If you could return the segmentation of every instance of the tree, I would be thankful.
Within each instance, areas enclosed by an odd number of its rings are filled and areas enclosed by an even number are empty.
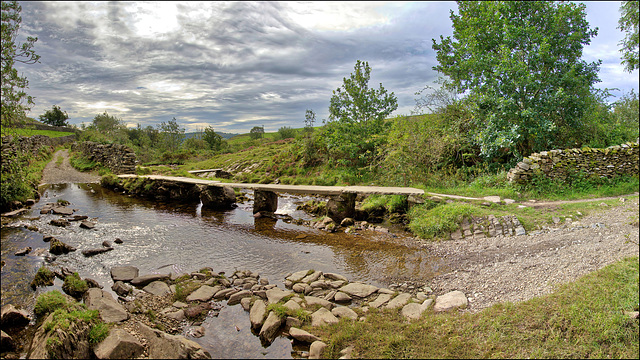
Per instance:
[[[505,2],[459,1],[459,15],[450,14],[454,30],[453,38],[440,36],[439,44],[434,38],[432,47],[437,53],[438,65],[432,68],[449,77],[451,87],[461,94],[466,92],[474,105],[475,130],[471,135],[485,157],[491,158],[508,157],[512,159],[557,146],[564,146],[569,140],[559,137],[565,130],[583,128],[581,121],[585,111],[584,100],[591,92],[595,83],[599,81],[597,74],[601,61],[590,63],[581,60],[583,46],[588,44],[597,33],[597,29],[589,29],[584,4],[539,1]]]
[[[26,64],[33,64],[39,62],[40,56],[35,54],[33,47],[38,37],[27,37],[27,41],[21,44],[16,42],[17,35],[19,30],[22,19],[20,15],[21,7],[16,1],[1,1],[1,8],[1,88],[0,123],[4,126],[10,126],[19,122],[24,118],[25,112],[29,110],[34,103],[32,97],[27,94],[25,90],[28,88],[28,81],[26,76],[20,76],[14,66],[17,61]]]
[[[185,137],[184,132],[184,128],[180,128],[175,117],[173,117],[171,121],[165,122],[161,122],[159,128],[163,145],[166,150],[173,152],[177,151]]]
[[[629,72],[639,68],[639,2],[637,1],[623,1],[623,2],[620,8],[621,16],[618,22],[620,30],[626,33],[624,39],[618,44],[622,46],[620,50],[622,53],[622,62],[625,66],[625,70]]]
[[[52,109],[46,111],[44,115],[40,115],[39,120],[46,124],[54,126],[69,126],[68,121],[69,117],[66,111],[62,111],[59,106],[53,105]]]
[[[264,132],[264,126],[254,126],[250,131],[250,138],[253,140],[263,138]]]
[[[211,150],[218,151],[221,149],[223,141],[222,136],[215,132],[213,127],[210,126],[206,128],[205,127],[204,132],[203,139],[208,145]]]
[[[305,125],[304,130],[307,132],[312,132],[313,130],[313,126],[316,121],[316,115],[312,109],[307,109],[305,115]]]
[[[385,120],[398,106],[396,97],[392,91],[389,95],[381,82],[378,89],[369,88],[371,69],[368,63],[357,60],[354,68],[355,72],[351,74],[349,78],[343,78],[343,86],[333,91],[329,109],[330,114],[328,123],[324,131],[328,152],[344,165],[355,166],[369,165],[376,155],[376,150],[384,141],[384,136],[380,136],[387,127]]]

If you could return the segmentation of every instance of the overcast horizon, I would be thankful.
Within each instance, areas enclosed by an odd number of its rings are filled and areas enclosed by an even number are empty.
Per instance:
[[[255,126],[264,126],[267,132],[277,131],[281,126],[304,127],[305,109],[313,109],[317,116],[317,126],[328,117],[328,107],[332,93],[353,70],[356,60],[367,61],[372,69],[370,86],[378,88],[379,83],[398,97],[398,110],[391,115],[409,114],[415,105],[415,93],[436,80],[439,74],[431,68],[438,63],[431,47],[433,37],[452,36],[450,9],[457,13],[456,2],[282,2],[183,2],[20,2],[22,23],[18,38],[22,42],[28,36],[38,36],[34,49],[41,59],[39,64],[16,66],[29,80],[28,94],[34,96],[36,104],[28,115],[36,119],[55,104],[68,113],[72,124],[90,123],[95,115],[105,112],[123,119],[128,125],[155,126],[174,117],[187,133],[210,125],[218,132],[245,133]],[[638,89],[638,70],[628,74],[620,63],[619,43],[624,37],[618,26],[620,2],[585,2],[588,22],[591,28],[599,27],[598,34],[584,50],[583,59],[588,62],[602,60],[597,88],[619,88],[611,92],[617,96]]]

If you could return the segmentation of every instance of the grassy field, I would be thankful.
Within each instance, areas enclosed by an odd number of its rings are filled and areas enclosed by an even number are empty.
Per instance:
[[[638,311],[638,257],[631,257],[613,264],[603,269],[587,275],[575,282],[560,286],[555,293],[520,303],[508,303],[498,304],[478,313],[435,313],[428,310],[418,321],[407,323],[398,311],[386,310],[382,311],[372,310],[365,321],[351,321],[343,319],[338,323],[319,328],[308,329],[325,340],[329,346],[322,357],[338,359],[340,351],[348,346],[355,347],[351,358],[580,358],[638,358],[638,320],[630,318],[625,312]]]
[[[16,136],[25,136],[27,137],[37,135],[42,135],[47,136],[53,138],[66,136],[71,135],[76,135],[72,132],[64,132],[48,130],[40,130],[24,128],[9,128],[5,129],[4,126],[1,131],[1,136],[11,135]]]

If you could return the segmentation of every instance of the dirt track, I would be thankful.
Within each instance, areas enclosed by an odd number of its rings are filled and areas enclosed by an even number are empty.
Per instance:
[[[46,184],[67,183],[84,183],[99,182],[100,176],[93,174],[80,172],[72,167],[69,161],[69,154],[67,149],[61,149],[54,154],[51,162],[47,164],[43,171],[43,176],[40,185]],[[55,163],[60,156],[64,159],[60,165]]]

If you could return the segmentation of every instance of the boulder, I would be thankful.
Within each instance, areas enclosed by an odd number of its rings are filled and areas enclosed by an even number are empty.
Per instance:
[[[113,248],[111,247],[106,247],[108,248],[102,247],[104,248],[88,249],[82,250],[82,254],[86,257],[90,257],[95,255],[107,252],[113,250]]]
[[[32,248],[30,247],[26,247],[22,249],[15,252],[14,255],[17,256],[24,256],[32,251]]]
[[[320,359],[322,356],[323,351],[327,348],[327,344],[321,341],[316,341],[311,344],[309,351],[309,359]]]
[[[286,277],[285,280],[288,280],[292,282],[292,283],[296,283],[299,282],[309,274],[309,270],[303,270],[294,273]]]
[[[385,308],[389,309],[393,309],[401,307],[405,305],[411,297],[411,294],[407,293],[402,293],[397,296],[389,301],[385,306]]]
[[[227,303],[229,306],[239,304],[241,299],[245,298],[250,297],[252,296],[252,292],[248,290],[242,290],[230,296]]]
[[[267,305],[261,300],[256,300],[251,308],[249,316],[250,316],[250,320],[252,328],[255,329],[260,328],[265,318]]]
[[[116,281],[111,288],[114,292],[121,296],[125,296],[129,294],[131,292],[132,288],[131,286],[121,281]]]
[[[289,335],[294,339],[303,342],[310,343],[321,340],[321,339],[316,336],[309,333],[303,330],[299,329],[295,327],[291,327],[289,330]]]
[[[338,291],[334,296],[334,301],[340,303],[349,302],[353,299],[350,296],[342,292]]]
[[[261,190],[256,189],[254,192],[254,202],[253,213],[263,212],[274,213],[277,209],[278,197],[276,193],[271,191]]]
[[[157,280],[159,281],[154,281],[149,284],[143,288],[143,292],[144,291],[153,295],[158,296],[163,296],[171,293],[171,291],[169,287],[165,282],[161,281]]]
[[[52,238],[50,242],[50,247],[49,252],[52,254],[57,255],[66,254],[68,253],[77,250],[74,247],[64,243],[56,238]]]
[[[320,326],[326,324],[336,323],[339,322],[338,318],[331,313],[330,311],[323,307],[311,314],[311,325],[315,327],[316,326]]]
[[[416,320],[420,318],[423,312],[427,310],[433,301],[432,299],[426,299],[422,304],[414,303],[410,303],[406,305],[402,308],[401,313],[407,320]]]
[[[70,225],[70,223],[68,220],[64,219],[54,219],[49,222],[52,225],[60,227],[66,227]]]
[[[213,298],[216,293],[223,289],[221,286],[216,286],[212,287],[207,285],[204,285],[199,288],[186,297],[186,301],[197,301],[204,302],[208,301]]]
[[[269,304],[273,304],[277,303],[283,298],[293,293],[289,291],[285,291],[278,288],[273,288],[266,291],[267,299]]]
[[[173,335],[167,334],[159,330],[153,329],[140,322],[136,322],[141,335],[147,340],[148,346],[148,357],[154,359],[210,359],[211,355],[195,342],[180,335]]]
[[[96,288],[90,288],[84,295],[84,302],[90,310],[98,310],[103,321],[107,323],[124,321],[128,319],[129,315],[125,309],[106,291]]]
[[[63,215],[72,215],[74,211],[72,211],[74,210],[64,206],[55,206],[51,209],[54,214]]]
[[[358,318],[358,317],[357,313],[348,307],[344,306],[339,306],[332,309],[331,313],[338,318],[348,318],[354,320]]]
[[[331,310],[333,308],[334,304],[327,300],[312,296],[306,296],[305,299],[306,303],[311,306],[315,305],[319,305],[327,309],[327,310]]]
[[[272,311],[268,314],[267,318],[263,324],[259,334],[260,339],[264,342],[270,344],[274,340],[278,330],[283,323],[282,319],[280,319],[276,313]]]
[[[25,326],[29,323],[30,319],[30,315],[26,310],[20,309],[15,308],[12,304],[6,304],[0,311],[0,325],[3,329],[12,327]]]
[[[456,290],[437,297],[435,302],[434,309],[435,312],[439,312],[446,311],[457,308],[464,308],[468,305],[468,301],[464,293]]]
[[[208,186],[201,190],[200,194],[200,198],[202,202],[203,208],[214,209],[212,210],[223,209],[227,209],[232,208],[236,201],[235,193],[233,189],[227,186],[220,187],[218,186]]]
[[[348,218],[353,218],[355,214],[355,203],[356,193],[342,193],[341,195],[331,196],[328,201],[326,206],[327,214],[332,220],[339,224],[343,219]]]
[[[27,357],[29,359],[88,359],[92,357],[91,347],[89,341],[90,324],[84,321],[79,318],[75,321],[70,321],[69,326],[65,329],[57,327],[49,331],[45,331],[45,325],[53,320],[53,312],[44,320],[36,331],[32,341],[30,352]]]
[[[87,220],[83,220],[80,224],[81,229],[82,228],[89,229],[94,229],[96,224],[93,222]]]
[[[132,359],[137,358],[144,353],[144,347],[137,338],[122,329],[112,329],[106,339],[105,339],[95,347],[94,353],[98,359]]]
[[[339,290],[349,295],[354,296],[361,298],[365,298],[372,294],[378,290],[378,288],[372,285],[357,283],[350,283],[339,289]]]
[[[111,277],[113,281],[121,281],[128,282],[137,277],[138,277],[139,271],[137,267],[131,266],[120,266],[111,268]]]
[[[148,274],[150,275],[145,275],[136,277],[131,280],[131,284],[138,287],[142,287],[154,281],[170,279],[168,278],[171,277],[167,274]]]

